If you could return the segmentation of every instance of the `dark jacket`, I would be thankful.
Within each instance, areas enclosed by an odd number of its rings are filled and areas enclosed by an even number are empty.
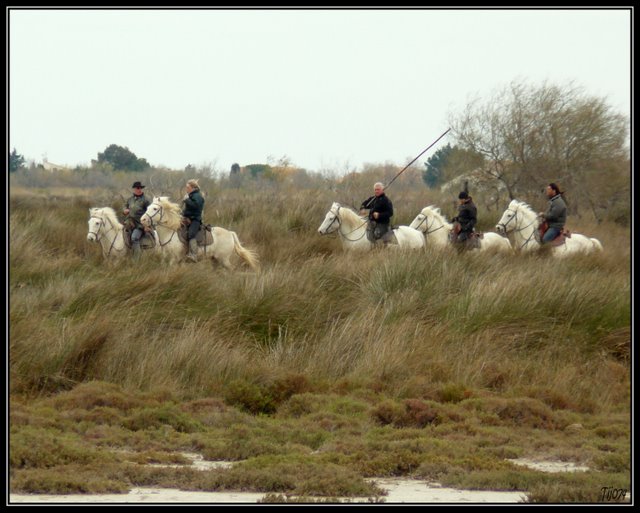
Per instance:
[[[549,200],[548,207],[543,217],[550,227],[561,229],[564,227],[567,217],[567,209],[566,204],[560,194],[557,194]]]
[[[135,225],[134,229],[135,228],[143,228],[140,220],[142,216],[146,211],[151,202],[146,198],[144,194],[139,195],[141,196],[132,195],[126,202],[125,207],[129,209],[129,213],[124,220],[126,225],[128,221],[132,221]]]
[[[458,205],[458,215],[451,221],[460,223],[461,228],[461,232],[466,233],[470,233],[474,230],[477,220],[477,209],[475,205],[471,199],[468,202]]]
[[[184,205],[182,215],[192,220],[202,221],[202,213],[205,201],[199,189],[196,189],[189,193],[187,199],[184,199]]]
[[[393,215],[393,206],[391,201],[384,193],[379,196],[372,196],[363,202],[360,209],[370,209],[368,216],[370,221],[376,222],[380,224],[389,224],[390,219]],[[378,211],[379,215],[378,219],[373,219],[373,213]]]

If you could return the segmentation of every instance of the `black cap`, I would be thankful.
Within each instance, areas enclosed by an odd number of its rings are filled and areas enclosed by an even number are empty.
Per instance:
[[[461,199],[468,199],[469,197],[468,193],[465,191],[463,191],[459,193],[458,198]]]

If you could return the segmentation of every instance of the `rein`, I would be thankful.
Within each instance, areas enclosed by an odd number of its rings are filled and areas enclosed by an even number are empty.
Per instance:
[[[427,225],[425,231],[423,231],[423,233],[425,237],[430,234],[435,232],[443,228],[445,228],[445,224],[444,223],[439,226],[439,227],[432,230],[429,229],[432,227],[435,222],[435,218],[429,227],[429,225]],[[427,222],[428,216],[424,216],[424,218],[418,225],[416,229],[419,229],[426,220]]]
[[[507,225],[513,220],[517,220],[518,212],[517,210],[514,211],[507,207],[507,211],[513,212],[513,217],[506,223],[502,223],[498,226],[502,226],[507,236],[509,232],[507,229]],[[531,241],[535,234],[535,228],[528,237],[525,241],[518,249],[520,250],[527,246]],[[513,231],[518,233],[528,228],[536,222],[534,220],[526,226],[518,229],[516,222],[516,227]]]
[[[117,231],[117,227],[114,226],[109,218],[109,223],[110,227],[107,229],[105,221],[103,217],[95,216],[91,216],[90,219],[97,219],[101,222],[97,232],[88,232],[96,237],[96,242],[100,242],[101,238],[99,235],[100,231],[100,227],[104,227],[104,235],[106,236],[110,231],[115,230]],[[114,249],[114,247],[117,237],[117,232],[112,241],[108,250],[105,253],[103,248],[103,252],[107,258],[111,253]]]
[[[350,242],[356,242],[362,239],[366,234],[366,230],[359,238],[355,239],[351,239],[346,236],[349,235],[359,229],[367,223],[367,221],[364,222],[351,231],[344,235],[340,230],[341,226],[342,226],[342,222],[339,216],[339,210],[343,207],[338,207],[337,211],[335,215],[334,219],[329,226],[329,227],[338,219],[338,231],[339,235],[345,239]]]
[[[150,221],[151,226],[155,229],[155,226],[160,224],[162,220],[163,216],[163,207],[160,205],[158,205],[159,209],[152,215],[146,214]],[[172,230],[168,228],[172,233],[168,240],[163,243],[160,239],[159,233],[158,235],[158,241],[161,248],[162,248],[171,242],[174,236],[177,232],[176,230]],[[157,213],[161,215],[155,223],[153,219]]]

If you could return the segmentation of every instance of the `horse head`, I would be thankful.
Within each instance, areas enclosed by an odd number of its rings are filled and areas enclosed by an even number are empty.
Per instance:
[[[427,206],[421,210],[421,211],[414,219],[410,225],[411,228],[418,230],[425,234],[432,231],[437,230],[448,225],[448,223],[441,213],[439,208],[432,206]]]
[[[180,206],[171,202],[167,196],[161,196],[159,197],[154,197],[153,200],[141,218],[141,223],[145,226],[150,227],[154,227],[158,225],[165,226],[175,230],[179,229],[180,221]]]
[[[147,208],[145,212],[141,217],[140,220],[143,225],[147,227],[152,227],[161,219],[162,215],[162,207],[159,202],[159,197],[154,197],[151,204]]]
[[[89,211],[90,216],[88,222],[88,229],[87,240],[91,242],[98,242],[102,235],[112,230],[117,230],[122,228],[121,224],[118,220],[114,210],[108,206],[103,208],[90,208]]]
[[[535,220],[535,214],[527,204],[515,199],[512,200],[500,219],[495,228],[497,233],[504,235],[516,230],[520,230],[525,222],[529,222],[531,225]]]
[[[324,219],[322,223],[318,229],[318,232],[323,235],[331,233],[335,231],[339,228],[341,222],[339,216],[341,206],[338,202],[334,202],[329,210],[326,214]]]
[[[87,240],[91,242],[98,242],[100,237],[100,232],[104,225],[104,221],[102,216],[101,209],[97,208],[89,208],[89,212],[90,216],[88,222],[88,229]]]

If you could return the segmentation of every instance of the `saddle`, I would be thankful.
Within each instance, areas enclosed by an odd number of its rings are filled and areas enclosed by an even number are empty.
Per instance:
[[[459,241],[458,238],[461,232],[461,226],[459,222],[454,222],[452,228],[449,233],[449,239],[452,244],[457,244],[460,246],[459,249],[480,249],[480,241],[484,236],[484,234],[480,232],[473,232],[469,233],[466,240]]]
[[[472,232],[466,242],[467,249],[479,249],[480,247],[480,240],[484,238],[484,233],[480,232]]]
[[[381,247],[379,246],[385,247],[388,245],[398,245],[398,241],[392,229],[390,229],[380,237],[376,238],[372,241],[375,247]]]
[[[459,222],[454,222],[452,228],[449,232],[449,241],[452,243],[456,243],[458,238],[458,236],[461,230],[461,226]]]
[[[149,232],[145,231],[140,239],[140,249],[153,249],[156,245],[156,239],[152,231]],[[135,227],[134,225],[133,230],[128,223],[124,228],[124,237],[125,245],[128,249],[132,250],[132,245],[131,236]]]
[[[213,242],[212,225],[208,224],[201,223],[200,228],[196,236],[196,240],[199,246],[210,246]],[[177,233],[180,241],[188,247],[188,225],[182,224],[180,228]]]
[[[375,245],[381,240],[385,245],[389,243],[397,243],[393,230],[398,227],[390,225],[381,225],[374,221],[369,221],[367,228],[366,234],[369,241]]]
[[[560,232],[548,245],[555,246],[559,246],[565,243],[565,239],[571,237],[571,232],[563,228]],[[544,235],[549,228],[548,222],[542,221],[535,232],[535,236],[536,240],[539,244],[542,244],[542,240]]]

